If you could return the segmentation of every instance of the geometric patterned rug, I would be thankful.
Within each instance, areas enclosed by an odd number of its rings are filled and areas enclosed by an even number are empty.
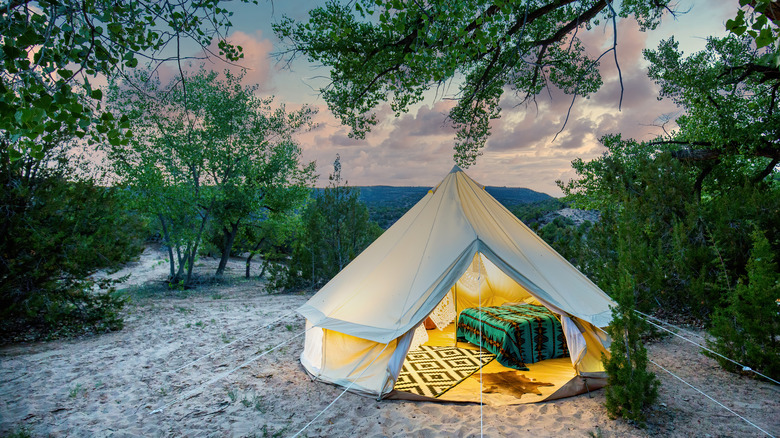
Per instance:
[[[394,389],[434,398],[439,396],[473,374],[496,357],[496,356],[488,352],[454,347],[438,347],[422,345],[417,349],[409,352]]]

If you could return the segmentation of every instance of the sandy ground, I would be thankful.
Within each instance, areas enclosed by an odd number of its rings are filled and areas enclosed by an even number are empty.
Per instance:
[[[0,436],[25,430],[30,436],[123,437],[294,436],[343,392],[338,387],[310,381],[297,360],[303,346],[303,319],[292,311],[311,295],[269,295],[259,280],[242,280],[243,260],[231,260],[227,283],[178,294],[135,293],[133,303],[127,307],[126,326],[119,332],[79,339],[0,347]],[[764,436],[761,432],[664,372],[654,368],[662,382],[659,403],[650,413],[647,429],[608,419],[603,404],[604,390],[567,399],[534,404],[503,407],[404,401],[379,401],[348,393],[336,401],[299,436],[436,437],[592,436],[596,437],[653,436],[675,437]],[[648,346],[650,358],[774,435],[780,435],[780,387],[727,373],[691,345],[672,336]],[[149,249],[139,261],[127,267],[132,285],[165,277],[164,255]],[[207,385],[213,378],[266,351],[262,357],[222,379]],[[178,371],[174,370],[220,347],[218,353]],[[212,270],[217,261],[203,260],[199,269]],[[268,352],[270,348],[290,339],[290,343]],[[166,405],[162,413],[151,412]]]

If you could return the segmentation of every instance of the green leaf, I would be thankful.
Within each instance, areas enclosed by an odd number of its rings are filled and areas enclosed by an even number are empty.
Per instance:
[[[111,33],[119,35],[123,33],[123,26],[119,23],[110,23],[106,26]]]
[[[43,110],[48,110],[53,102],[53,98],[49,95],[48,94],[44,94],[34,101],[33,100],[33,105],[38,108],[45,109]]]
[[[8,148],[9,156],[9,157],[12,162],[15,161],[20,160],[18,159],[22,158],[23,154],[21,151],[17,150],[15,146],[11,145],[9,149]]]
[[[774,38],[771,30],[766,28],[761,30],[759,34],[756,38],[756,45],[759,49],[767,46],[773,43]]]

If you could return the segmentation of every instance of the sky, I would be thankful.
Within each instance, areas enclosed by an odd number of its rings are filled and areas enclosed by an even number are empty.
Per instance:
[[[658,87],[646,76],[647,64],[640,53],[646,48],[655,49],[661,40],[674,36],[683,51],[689,54],[703,49],[706,36],[725,36],[724,22],[736,14],[738,0],[679,0],[676,9],[681,12],[676,18],[666,14],[656,30],[641,32],[631,18],[618,21],[618,56],[624,84],[623,106],[618,110],[620,88],[614,62],[605,58],[600,65],[604,83],[600,90],[586,99],[578,97],[564,131],[553,141],[564,120],[572,98],[554,90],[537,96],[537,105],[517,105],[519,99],[507,92],[501,102],[502,118],[492,123],[492,134],[476,164],[465,172],[482,185],[530,188],[556,197],[563,195],[554,181],[575,178],[570,162],[576,158],[589,160],[601,155],[605,150],[597,140],[607,133],[622,133],[624,137],[646,140],[661,134],[660,121],[663,116],[680,114],[680,110],[667,100],[658,101]],[[293,109],[308,104],[319,109],[315,119],[317,127],[298,136],[304,162],[316,161],[320,187],[326,183],[337,153],[342,158],[342,176],[353,185],[434,186],[452,169],[455,130],[446,123],[446,115],[454,103],[433,95],[397,119],[385,104],[376,109],[380,123],[362,140],[349,139],[348,132],[328,110],[316,88],[327,83],[328,69],[298,60],[287,69],[271,55],[283,48],[270,27],[285,15],[297,20],[306,20],[307,11],[323,2],[307,0],[262,2],[258,5],[228,4],[235,12],[229,40],[243,47],[245,58],[238,63],[249,70],[244,82],[259,85],[258,94],[275,97],[275,101]],[[612,40],[612,26],[602,26],[578,33],[593,58],[608,48]],[[211,68],[225,68],[217,63]]]

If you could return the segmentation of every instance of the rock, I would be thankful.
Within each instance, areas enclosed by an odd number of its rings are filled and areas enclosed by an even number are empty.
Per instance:
[[[539,224],[543,226],[551,222],[560,216],[572,220],[577,227],[586,221],[594,223],[600,219],[600,212],[593,210],[585,210],[570,208],[564,208],[562,209],[548,213],[539,220]]]

